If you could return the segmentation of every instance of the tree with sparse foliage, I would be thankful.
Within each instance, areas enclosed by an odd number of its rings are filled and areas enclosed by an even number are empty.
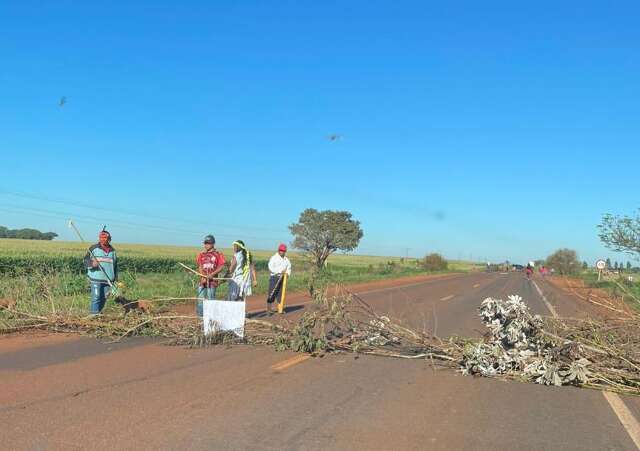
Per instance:
[[[625,215],[620,216],[608,214],[604,215],[602,221],[598,226],[600,239],[608,248],[618,252],[624,252],[633,256],[634,259],[640,260],[640,209],[634,217]]]
[[[610,258],[607,258],[606,261],[606,268],[611,270],[612,266]]]
[[[319,211],[315,209],[306,209],[300,215],[298,222],[290,225],[289,229],[294,238],[292,245],[296,248],[306,251],[313,261],[316,269],[322,269],[328,257],[337,250],[349,252],[356,249],[363,235],[360,222],[352,219],[352,213],[345,211],[335,211],[329,210]]]
[[[427,271],[437,271],[446,270],[448,267],[448,261],[441,255],[437,253],[433,253],[424,257],[422,264],[423,268]]]
[[[631,271],[632,270],[632,266],[630,262],[628,261],[627,260],[626,267],[627,271]]]
[[[588,263],[585,261],[583,261],[582,266],[583,270],[587,270],[589,267]]]
[[[619,268],[619,263],[616,261],[614,264],[614,270],[618,270]]]
[[[579,271],[580,265],[576,251],[567,248],[555,251],[552,255],[547,258],[546,263],[547,267],[553,268],[562,275],[574,274]]]

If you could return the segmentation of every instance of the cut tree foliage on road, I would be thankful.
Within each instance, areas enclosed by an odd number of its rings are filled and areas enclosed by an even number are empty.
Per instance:
[[[339,290],[338,295],[330,296],[325,292],[316,294],[313,307],[294,323],[277,323],[254,319],[247,319],[243,340],[230,333],[204,335],[201,320],[194,316],[176,314],[171,312],[106,315],[96,318],[57,313],[53,305],[50,313],[39,315],[23,311],[18,305],[4,306],[5,323],[0,322],[5,331],[36,329],[63,332],[87,333],[116,340],[133,335],[168,337],[175,344],[194,346],[244,343],[273,346],[278,350],[290,350],[318,355],[335,352],[346,352],[406,359],[425,360],[469,374],[533,382],[545,385],[571,385],[636,395],[640,394],[640,315],[629,311],[608,320],[543,318],[532,314],[520,296],[511,296],[506,300],[487,298],[479,306],[479,315],[490,332],[481,340],[460,337],[440,338],[431,333],[416,330],[389,316],[379,314],[360,297],[345,290]]]

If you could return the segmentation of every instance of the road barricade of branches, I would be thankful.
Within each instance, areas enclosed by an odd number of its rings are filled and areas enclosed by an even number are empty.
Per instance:
[[[3,310],[2,317],[12,319],[10,329],[0,324],[0,330],[7,332],[32,329],[88,334],[118,341],[125,337],[137,335],[164,337],[172,344],[194,346],[244,343],[273,346],[278,350],[290,350],[318,355],[336,352],[346,352],[404,359],[426,360],[435,366],[458,369],[464,374],[525,381],[547,385],[569,385],[640,395],[640,316],[632,313],[623,318],[604,320],[551,319],[533,315],[520,296],[510,296],[506,301],[490,298],[483,301],[478,312],[488,331],[481,339],[450,338],[442,339],[425,331],[417,331],[392,318],[377,314],[364,300],[343,290],[334,296],[318,295],[313,306],[295,322],[283,320],[278,323],[264,320],[247,319],[243,339],[227,333],[204,335],[201,319],[194,316],[141,312],[117,315],[88,317],[54,315],[32,315],[12,308]]]
[[[494,377],[512,378],[547,385],[571,385],[592,388],[600,388],[618,392],[639,395],[640,389],[640,335],[637,331],[640,324],[637,316],[630,316],[625,319],[608,320],[545,318],[532,314],[520,296],[510,296],[507,301],[489,298],[482,302],[479,311],[482,319],[489,331],[482,342],[470,342],[465,347],[461,364],[463,373]]]

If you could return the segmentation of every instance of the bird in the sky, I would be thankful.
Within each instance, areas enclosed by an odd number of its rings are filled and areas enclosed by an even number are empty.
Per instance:
[[[63,95],[60,99],[59,103],[59,107],[63,107],[66,103],[66,97],[64,96]]]
[[[330,141],[338,141],[342,139],[342,135],[336,134],[332,134],[327,137]]]

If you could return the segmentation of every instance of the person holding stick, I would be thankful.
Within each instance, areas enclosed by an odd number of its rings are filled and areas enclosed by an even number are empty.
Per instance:
[[[252,294],[252,286],[257,286],[257,280],[253,258],[251,254],[242,240],[236,240],[233,244],[233,248],[234,254],[231,261],[228,273],[230,276],[228,296],[227,299],[231,301],[241,301],[246,299],[246,297]]]
[[[198,268],[198,272],[203,275],[200,280],[197,292],[197,297],[196,312],[198,316],[203,317],[203,300],[214,300],[216,295],[216,291],[219,284],[218,275],[224,269],[225,259],[224,255],[215,249],[215,239],[213,235],[208,235],[203,239],[204,250],[197,255],[196,262]]]
[[[99,314],[104,307],[108,295],[115,289],[118,275],[118,269],[116,251],[111,245],[111,236],[108,231],[104,230],[99,233],[99,242],[91,246],[88,250],[83,260],[91,286],[91,299],[90,310],[91,314]]]
[[[287,248],[286,244],[280,244],[277,252],[270,259],[268,263],[268,268],[270,272],[269,287],[267,302],[267,313],[273,313],[273,309],[272,307],[275,300],[280,298],[284,273],[290,276],[291,272],[291,264],[289,260],[286,256]]]

